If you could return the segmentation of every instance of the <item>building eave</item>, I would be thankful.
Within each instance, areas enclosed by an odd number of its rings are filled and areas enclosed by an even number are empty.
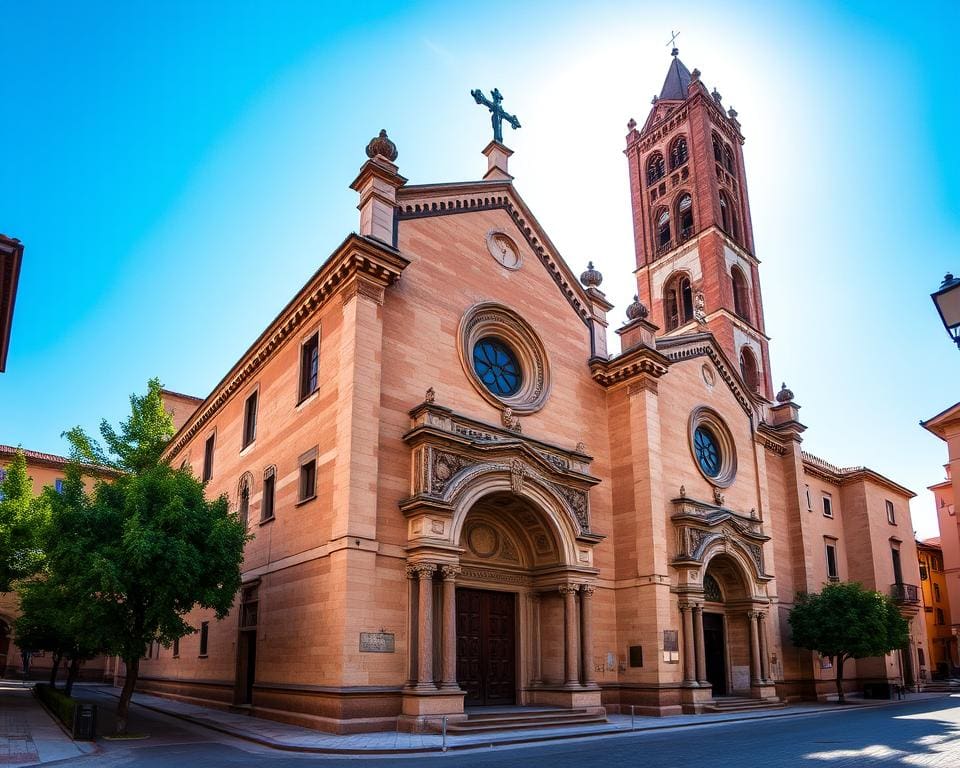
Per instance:
[[[5,372],[11,334],[14,308],[23,254],[23,245],[17,240],[0,234],[0,372]]]

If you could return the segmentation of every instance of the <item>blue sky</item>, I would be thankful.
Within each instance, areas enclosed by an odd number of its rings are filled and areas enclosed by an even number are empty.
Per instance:
[[[668,33],[678,28],[681,59],[738,110],[747,141],[745,151],[774,377],[789,383],[803,409],[806,448],[840,465],[867,464],[921,493],[912,510],[921,536],[936,534],[927,485],[942,479],[946,447],[916,424],[959,399],[960,354],[947,339],[928,296],[947,269],[960,270],[960,149],[953,49],[960,11],[954,3],[653,3],[324,3],[315,2],[25,3],[0,0],[5,35],[0,132],[0,230],[26,244],[7,372],[0,376],[0,442],[63,453],[62,431],[78,422],[93,430],[100,417],[122,418],[128,395],[155,374],[171,389],[204,395],[358,220],[350,189],[368,139],[384,126],[398,145],[400,171],[414,183],[478,178],[490,122],[469,96],[469,89],[499,87],[524,128],[506,133],[516,185],[576,272],[591,258],[603,272],[616,326],[632,294],[633,253],[624,145],[627,119],[642,121],[669,65]]]

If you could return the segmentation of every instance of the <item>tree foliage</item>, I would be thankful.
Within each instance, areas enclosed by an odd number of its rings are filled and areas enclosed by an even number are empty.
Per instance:
[[[0,592],[8,592],[15,581],[37,572],[43,564],[43,551],[42,538],[49,518],[48,495],[35,496],[32,491],[32,482],[27,472],[26,460],[22,450],[18,450],[6,470],[6,477],[0,484]]]
[[[150,642],[168,643],[195,630],[184,619],[196,607],[212,610],[219,619],[227,614],[240,587],[240,567],[246,536],[245,525],[229,510],[225,496],[208,503],[203,486],[188,470],[174,470],[161,457],[174,431],[170,416],[163,410],[159,380],[150,380],[146,396],[131,396],[131,415],[116,429],[102,421],[100,431],[106,450],[78,427],[66,433],[76,465],[69,473],[54,514],[55,543],[51,543],[50,571],[72,596],[84,596],[75,609],[95,618],[102,632],[101,643],[106,652],[121,656],[126,666],[126,679],[117,710],[117,732],[125,733],[129,703],[137,681],[139,661]],[[114,480],[97,482],[92,493],[86,493],[80,473],[81,462],[108,465],[121,472]]]
[[[789,617],[793,644],[819,653],[834,660],[839,701],[844,703],[843,680],[843,665],[846,660],[880,656],[906,645],[909,639],[909,625],[891,598],[875,591],[865,589],[857,582],[826,584],[820,593],[800,593]]]

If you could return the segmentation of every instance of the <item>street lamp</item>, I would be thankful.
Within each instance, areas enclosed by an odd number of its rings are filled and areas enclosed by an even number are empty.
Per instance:
[[[939,289],[930,295],[949,334],[956,344],[960,347],[960,278],[956,278],[951,274],[947,272]]]

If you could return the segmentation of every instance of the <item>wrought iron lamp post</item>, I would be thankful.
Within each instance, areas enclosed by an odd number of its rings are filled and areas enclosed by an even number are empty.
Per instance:
[[[955,343],[960,347],[960,278],[957,278],[947,272],[939,289],[930,295],[933,301],[948,333]]]

